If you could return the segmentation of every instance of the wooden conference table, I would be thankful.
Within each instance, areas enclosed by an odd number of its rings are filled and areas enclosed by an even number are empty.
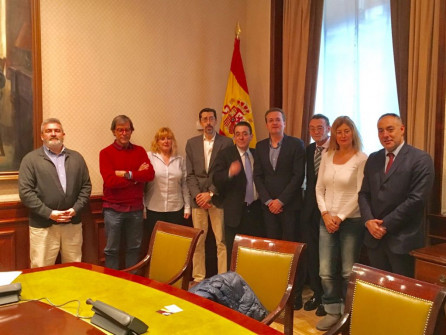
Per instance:
[[[149,326],[147,334],[250,334],[254,333],[263,334],[280,334],[278,331],[242,314],[216,303],[180,289],[142,277],[94,265],[83,263],[68,263],[42,268],[25,270],[15,281],[22,284],[22,299],[33,299],[48,298],[53,304],[58,305],[71,300],[80,300],[79,315],[85,317],[94,316],[90,306],[84,302],[90,297],[93,301],[99,300],[140,319]],[[14,305],[0,306],[0,334],[27,334],[26,329],[31,329],[30,334],[99,334],[98,329],[89,324],[89,319],[81,320],[70,316],[77,314],[78,304],[73,302],[61,307],[62,311],[48,305],[34,302],[26,302]],[[184,311],[166,316],[156,312],[165,306],[173,304],[179,307]],[[8,332],[2,331],[10,321],[20,324],[16,328],[17,332]],[[51,319],[58,319],[61,328],[57,330],[43,326],[51,323]],[[37,318],[31,310],[35,308],[43,309],[50,311]],[[67,315],[67,320],[61,321],[62,315]],[[73,330],[76,325],[85,330]],[[17,320],[10,320],[15,315]],[[71,326],[66,326],[69,321]]]

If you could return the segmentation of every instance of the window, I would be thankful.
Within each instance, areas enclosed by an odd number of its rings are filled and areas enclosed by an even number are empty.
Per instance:
[[[321,37],[321,44],[316,99],[315,113],[320,113],[329,117],[331,124],[337,116],[346,115],[352,118],[359,130],[364,144],[364,151],[368,154],[382,148],[378,139],[376,125],[379,116],[388,112],[399,114],[392,43],[392,36],[390,10],[390,0],[326,0],[324,6],[324,14]]]

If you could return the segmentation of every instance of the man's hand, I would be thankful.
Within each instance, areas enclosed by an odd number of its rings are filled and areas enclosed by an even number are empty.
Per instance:
[[[70,222],[73,215],[70,214],[74,213],[74,210],[73,209],[68,209],[70,210],[62,211],[54,210],[51,212],[50,219],[57,222],[58,223],[65,223]]]
[[[366,223],[366,227],[372,236],[377,239],[382,239],[382,238],[387,232],[386,228],[382,227],[383,220],[373,219],[372,220],[368,220]]]
[[[276,214],[278,214],[282,212],[283,211],[283,207],[281,203],[278,199],[274,199],[269,202],[268,207],[271,213]]]
[[[229,168],[229,176],[232,177],[238,175],[240,173],[242,166],[242,164],[237,160],[233,162],[232,162]]]
[[[211,203],[210,205],[211,197],[209,192],[204,192],[198,194],[195,199],[198,205],[199,206],[204,209],[208,209],[212,207]]]
[[[140,167],[139,166],[138,171],[148,170],[150,166],[148,163],[144,162],[145,163],[142,163]]]

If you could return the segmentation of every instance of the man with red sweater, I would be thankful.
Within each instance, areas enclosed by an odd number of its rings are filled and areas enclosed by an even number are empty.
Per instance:
[[[112,120],[111,130],[115,138],[114,143],[101,150],[99,160],[101,174],[104,182],[103,187],[103,210],[107,242],[104,250],[105,256],[105,266],[114,269],[119,269],[119,256],[121,237],[123,232],[127,247],[125,261],[125,268],[135,265],[138,261],[143,232],[143,193],[145,183],[154,179],[154,170],[147,155],[146,151],[143,147],[135,145],[130,142],[131,135],[134,130],[133,124],[129,117],[120,114]]]

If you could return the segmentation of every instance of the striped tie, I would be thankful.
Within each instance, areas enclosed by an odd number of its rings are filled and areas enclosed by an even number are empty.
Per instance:
[[[318,172],[320,164],[321,158],[321,154],[324,148],[321,146],[317,146],[315,153],[314,160],[315,175],[318,175]]]

